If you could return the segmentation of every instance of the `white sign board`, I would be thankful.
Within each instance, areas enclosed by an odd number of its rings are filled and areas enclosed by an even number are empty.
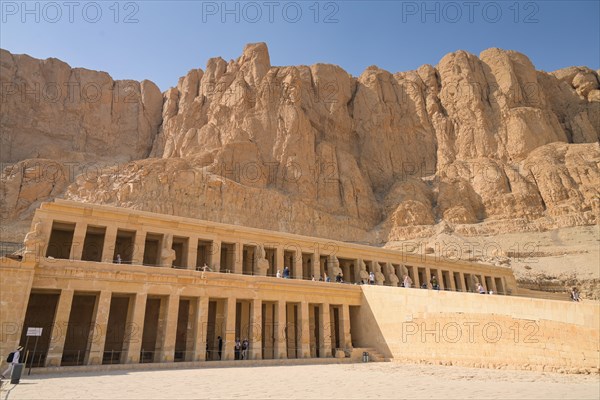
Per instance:
[[[27,333],[26,336],[41,336],[43,328],[39,327],[30,327],[27,329]]]

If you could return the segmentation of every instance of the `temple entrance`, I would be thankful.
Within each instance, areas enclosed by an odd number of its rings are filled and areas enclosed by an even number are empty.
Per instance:
[[[277,270],[280,267],[276,265],[276,249],[269,248],[265,248],[265,257],[268,261],[269,263],[269,267],[267,272],[267,276],[276,276]]]
[[[495,278],[496,288],[498,292],[498,294],[505,294],[505,291],[503,283],[502,278]]]
[[[255,258],[256,246],[245,245],[243,246],[242,269],[242,273],[248,275],[253,275],[255,270]]]
[[[203,265],[206,265],[212,269],[213,269],[213,260],[212,241],[206,241],[198,240],[197,250],[196,265],[196,270],[202,270]]]
[[[339,258],[339,264],[342,271],[343,278],[344,282],[351,283],[356,283],[355,274],[355,260]],[[335,277],[331,277],[333,281]]]
[[[186,268],[187,264],[188,244],[188,237],[173,237],[172,248],[175,252],[176,257],[173,261],[172,266],[176,268]]]
[[[146,302],[142,339],[142,343],[140,355],[140,363],[151,363],[158,359],[156,352],[161,304],[161,298],[148,298]]]
[[[41,292],[39,293],[31,293],[27,305],[23,328],[20,340],[20,345],[25,346],[21,356],[27,367],[44,367],[49,348],[53,324],[60,293],[45,293]],[[28,327],[39,327],[43,328],[42,333],[38,340],[37,347],[35,345],[35,338],[31,338],[27,341],[26,333]],[[34,346],[36,348],[34,354]]]
[[[235,260],[236,256],[235,255],[235,249],[236,245],[233,243],[221,243],[220,260],[220,272],[230,272],[234,270]]]
[[[310,348],[310,358],[319,358],[321,353],[320,350],[321,336],[320,332],[321,328],[320,315],[320,306],[313,304],[309,304],[309,320]]]
[[[455,284],[456,290],[459,291],[463,291],[463,282],[461,282],[460,275],[460,273],[459,272],[455,272],[453,273],[453,277]]]
[[[128,311],[130,303],[130,297],[122,295],[123,296],[112,295],[110,305],[105,344],[103,352],[102,364],[118,364],[122,362],[122,358],[123,346],[127,324]]]
[[[83,365],[87,359],[88,347],[90,336],[90,332],[92,325],[97,298],[95,294],[76,294],[73,297],[69,318],[62,357],[61,366]]]
[[[289,278],[292,279],[296,277],[296,262],[295,258],[296,252],[291,250],[286,250],[288,251],[284,251],[284,267],[288,267],[290,271]],[[282,268],[282,272],[283,274],[283,270]]]
[[[143,261],[143,265],[148,266],[159,266],[160,262],[160,254],[162,246],[163,240],[163,235],[154,233],[148,233],[146,234]]]
[[[180,299],[179,304],[177,322],[176,337],[174,359],[175,362],[182,361],[191,361],[193,357],[194,335],[194,330],[193,326],[195,309],[194,305],[197,303],[187,299]]]
[[[225,323],[226,317],[226,299],[209,299],[209,305],[207,323],[206,361],[221,360],[224,355],[223,353],[225,338],[225,331],[226,327]],[[221,339],[221,346],[219,346],[219,336]]]
[[[336,349],[341,349],[341,342],[342,344],[341,335],[341,329],[340,320],[341,310],[339,306],[330,306],[330,324],[331,342],[331,346],[332,356],[336,357],[335,356]]]
[[[46,252],[46,257],[52,257],[58,259],[69,259],[72,245],[75,228],[75,223],[66,223],[54,221],[52,227],[52,229]]]
[[[418,278],[420,285],[421,288],[427,288],[429,282],[427,282],[426,276],[426,272],[425,268],[417,268],[418,272]]]
[[[262,359],[275,359],[276,339],[277,336],[275,320],[276,322],[276,303],[272,302],[262,302],[262,319],[261,323],[262,333]]]
[[[235,334],[236,340],[238,337],[242,343],[247,338],[249,342],[252,334],[251,329],[251,321],[250,317],[251,309],[251,300],[238,300],[236,303],[236,313],[235,330]],[[234,351],[234,359],[242,359],[242,353]],[[251,351],[248,348],[248,357]]]
[[[117,263],[117,255],[119,255],[122,263],[131,264],[133,255],[136,232],[135,231],[123,230],[119,229],[117,233],[114,252],[113,255],[113,260]]]
[[[84,261],[90,261],[101,262],[104,243],[105,237],[106,228],[88,225],[87,228],[83,246],[82,257],[81,259]]]
[[[299,305],[294,303],[286,303],[286,322],[285,335],[287,343],[287,359],[296,358],[300,358],[300,331],[298,322],[299,310]]]
[[[307,280],[311,280],[313,275],[313,254],[307,253],[303,253],[302,256],[302,275],[303,279]]]

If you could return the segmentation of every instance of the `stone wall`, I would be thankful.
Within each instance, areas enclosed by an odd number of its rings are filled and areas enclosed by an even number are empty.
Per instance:
[[[515,368],[577,372],[599,369],[599,347],[600,305],[596,302],[577,303],[527,298],[410,289],[363,286],[362,306],[352,309],[352,324],[351,331],[354,347],[371,347],[398,361],[421,362],[449,365],[459,365],[498,368]]]

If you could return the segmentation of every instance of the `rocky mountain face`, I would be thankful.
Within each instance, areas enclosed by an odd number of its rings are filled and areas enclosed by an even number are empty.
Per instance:
[[[546,230],[559,227],[597,224],[600,207],[600,83],[597,71],[577,66],[550,73],[538,71],[524,54],[492,48],[477,56],[461,51],[446,55],[437,66],[424,65],[415,71],[391,73],[372,66],[355,78],[336,65],[322,64],[284,67],[272,66],[266,44],[248,44],[237,60],[210,59],[205,69],[192,70],[162,95],[152,82],[113,81],[108,74],[69,67],[56,59],[38,60],[1,51],[2,115],[2,216],[8,237],[22,238],[34,208],[42,201],[57,197],[120,206],[342,240],[381,244],[396,240],[431,236],[441,229],[467,235]]]

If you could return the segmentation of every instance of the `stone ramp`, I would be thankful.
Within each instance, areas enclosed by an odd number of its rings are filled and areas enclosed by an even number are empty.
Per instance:
[[[133,371],[171,369],[195,369],[249,367],[254,367],[300,365],[349,364],[359,362],[351,358],[332,358],[283,359],[261,360],[246,360],[212,361],[180,362],[158,363],[120,364],[92,365],[32,368],[31,375],[73,373],[100,372],[125,371]],[[28,369],[24,370],[24,376],[26,376]]]

